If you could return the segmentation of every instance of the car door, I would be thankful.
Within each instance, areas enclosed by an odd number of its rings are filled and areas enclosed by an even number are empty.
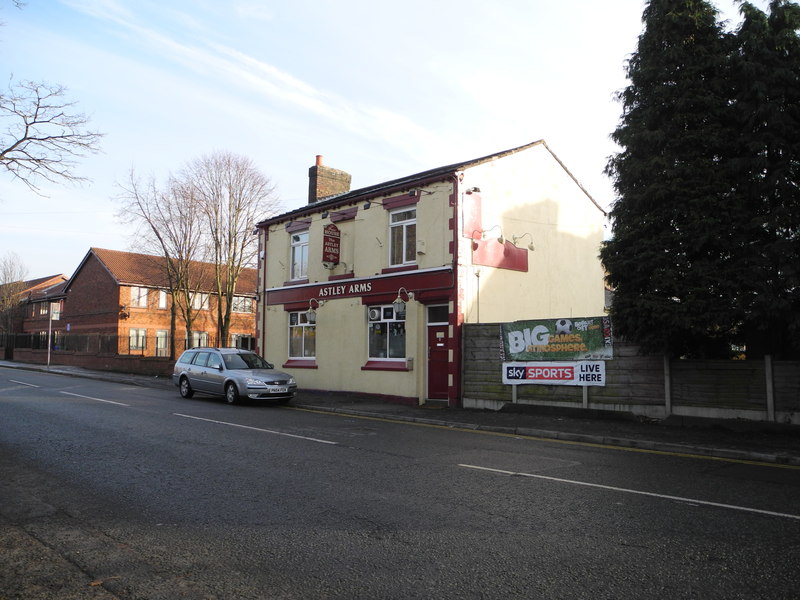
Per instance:
[[[225,375],[222,366],[222,360],[219,354],[215,352],[210,352],[208,357],[207,364],[204,373],[206,379],[206,383],[208,387],[207,391],[216,394],[224,395],[224,387]]]
[[[209,380],[207,372],[207,363],[211,353],[207,352],[198,352],[192,362],[191,367],[189,370],[189,380],[192,388],[198,391],[209,392]]]

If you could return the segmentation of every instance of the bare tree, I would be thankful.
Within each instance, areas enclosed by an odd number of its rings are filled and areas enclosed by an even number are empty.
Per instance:
[[[0,93],[0,163],[15,179],[19,179],[35,192],[40,192],[35,182],[40,179],[54,183],[86,181],[75,173],[77,159],[99,151],[99,144],[103,134],[87,130],[89,119],[84,114],[71,112],[75,104],[65,100],[66,89],[62,86],[26,81],[15,83],[11,80],[6,91]]]
[[[171,307],[170,358],[176,358],[175,338],[177,316],[179,311],[184,321],[187,337],[191,339],[195,315],[193,301],[196,293],[209,284],[204,279],[204,271],[199,267],[203,257],[203,237],[201,215],[198,211],[190,191],[172,177],[161,190],[153,177],[143,184],[131,170],[128,183],[119,185],[123,193],[117,198],[123,203],[119,215],[122,221],[136,225],[136,237],[138,250],[164,257],[167,281],[172,298]]]
[[[0,333],[10,334],[15,333],[22,316],[23,302],[21,295],[25,288],[25,281],[28,271],[17,254],[10,252],[0,259]]]
[[[182,182],[181,186],[192,191],[192,196],[198,203],[206,217],[210,260],[214,263],[217,300],[217,333],[219,344],[224,346],[228,341],[232,306],[237,283],[243,268],[254,267],[257,249],[257,240],[253,233],[257,222],[277,212],[280,204],[271,181],[258,170],[249,158],[227,152],[218,152],[198,159],[188,164],[179,177]]]

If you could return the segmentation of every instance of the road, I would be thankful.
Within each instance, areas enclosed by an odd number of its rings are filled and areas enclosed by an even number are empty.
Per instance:
[[[580,445],[271,406],[229,406],[214,398],[181,399],[176,392],[0,368],[0,598],[144,598],[148,599],[377,598],[771,598],[800,598],[800,469]]]

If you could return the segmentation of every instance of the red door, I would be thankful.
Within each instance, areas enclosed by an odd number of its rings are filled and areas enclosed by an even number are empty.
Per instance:
[[[448,325],[428,325],[428,382],[427,399],[448,399],[449,340],[447,336],[448,330]]]

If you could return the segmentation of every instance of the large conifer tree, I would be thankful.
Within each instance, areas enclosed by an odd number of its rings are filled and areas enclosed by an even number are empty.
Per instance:
[[[739,320],[730,307],[737,284],[731,258],[732,231],[729,227],[732,197],[726,169],[732,131],[729,75],[731,36],[724,33],[715,8],[704,0],[649,0],[643,14],[644,29],[626,69],[630,85],[620,93],[623,111],[619,126],[612,136],[622,149],[610,159],[607,168],[619,198],[612,209],[613,237],[602,246],[601,257],[608,273],[608,281],[615,291],[611,309],[616,333],[641,345],[644,350],[683,355],[718,355],[728,347]]]
[[[737,224],[742,242],[736,247],[741,271],[747,277],[741,277],[737,307],[743,315],[743,333],[748,357],[756,357],[766,353],[781,356],[796,354],[800,335],[800,39],[797,32],[800,27],[800,5],[784,0],[773,0],[769,6],[769,16],[747,1],[740,6],[743,20],[736,37],[738,51],[734,56],[735,101],[734,106],[739,134],[730,166],[738,202],[745,208],[744,218]]]

